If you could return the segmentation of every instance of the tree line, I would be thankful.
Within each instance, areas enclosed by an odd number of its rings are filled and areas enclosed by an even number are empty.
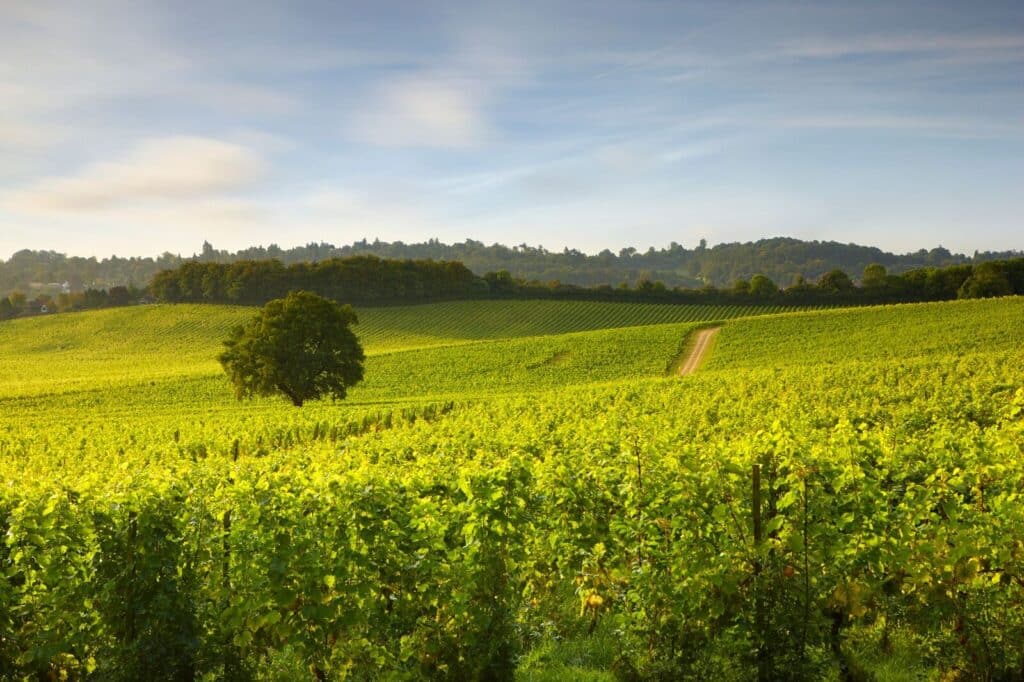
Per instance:
[[[54,295],[47,293],[42,293],[30,296],[21,291],[15,291],[5,297],[0,296],[0,320],[10,319],[16,317],[51,313],[72,312],[111,307],[117,307],[136,304],[147,300],[145,290],[134,287],[116,286],[107,289],[88,288],[83,291],[65,292]]]
[[[836,268],[812,282],[800,276],[784,288],[763,274],[735,281],[730,287],[670,288],[660,281],[644,279],[634,285],[584,287],[560,282],[526,281],[504,270],[477,276],[461,263],[449,261],[379,259],[370,255],[285,266],[277,260],[226,263],[189,263],[156,275],[148,290],[157,301],[259,304],[297,290],[307,290],[335,300],[363,305],[413,303],[455,299],[494,298],[544,298],[725,304],[743,302],[784,303],[794,305],[931,301],[1024,294],[1024,258],[942,268],[928,267],[891,275],[883,264],[869,264],[856,282],[844,271]]]
[[[359,305],[389,305],[472,299],[554,299],[711,304],[847,305],[931,301],[1024,294],[1024,257],[945,267],[925,267],[892,275],[883,264],[868,264],[856,281],[841,269],[833,269],[813,282],[799,275],[785,288],[766,275],[758,274],[748,279],[739,278],[728,287],[669,287],[663,282],[644,278],[632,286],[627,284],[586,287],[559,282],[528,281],[501,270],[479,277],[462,263],[450,261],[380,259],[371,255],[286,265],[275,259],[224,263],[191,261],[156,274],[146,288],[120,286],[30,298],[20,291],[0,299],[0,320],[41,313],[74,311],[151,302],[185,302],[260,305],[298,290],[310,291],[337,301]]]
[[[660,281],[642,280],[634,287],[604,285],[593,287],[580,287],[557,283],[526,282],[512,278],[507,272],[489,273],[484,276],[491,297],[502,296],[524,298],[576,298],[596,300],[650,301],[717,304],[755,303],[797,305],[841,305],[936,301],[1024,294],[1024,257],[969,265],[920,268],[892,275],[883,264],[869,264],[856,282],[842,269],[831,270],[813,282],[799,275],[789,286],[781,287],[768,276],[759,273],[748,279],[739,278],[728,287],[705,286],[700,288],[668,287]]]
[[[575,249],[547,250],[543,246],[487,244],[470,239],[460,243],[446,244],[435,239],[415,244],[362,240],[335,249],[328,244],[311,244],[288,253],[300,250],[307,256],[324,258],[368,254],[389,258],[422,258],[458,260],[477,273],[507,270],[515,277],[529,281],[555,281],[589,287],[607,284],[636,286],[644,280],[661,281],[668,287],[701,288],[708,285],[727,289],[736,279],[748,279],[759,273],[787,286],[799,276],[815,281],[832,270],[840,269],[852,274],[861,272],[870,264],[881,264],[894,274],[924,267],[943,267],[1024,256],[1021,252],[976,252],[972,255],[954,253],[940,246],[904,254],[895,254],[873,247],[829,241],[809,241],[779,237],[747,242],[721,243],[710,247],[704,239],[690,248],[674,241],[664,248],[639,249],[628,246],[615,251],[605,249],[593,255]]]
[[[976,252],[971,256],[954,253],[942,247],[896,255],[873,247],[825,241],[805,241],[789,238],[774,238],[742,243],[724,243],[709,247],[703,239],[691,249],[675,242],[664,248],[605,250],[593,255],[574,249],[551,251],[542,246],[489,244],[470,239],[450,245],[434,239],[419,243],[388,242],[364,239],[342,246],[321,242],[285,249],[273,244],[229,252],[204,242],[200,252],[190,255],[165,253],[155,258],[88,258],[69,256],[53,251],[20,250],[6,261],[0,260],[0,294],[17,290],[55,294],[65,283],[70,291],[107,290],[114,286],[141,287],[162,270],[173,269],[189,262],[216,263],[274,259],[288,265],[367,255],[400,260],[440,260],[460,262],[476,274],[506,270],[515,278],[527,281],[558,282],[587,287],[626,284],[633,288],[645,280],[662,282],[668,287],[729,287],[736,280],[763,274],[781,285],[792,283],[799,275],[813,281],[837,268],[856,275],[872,264],[881,264],[894,274],[921,268],[969,264],[1024,256],[1021,252]]]

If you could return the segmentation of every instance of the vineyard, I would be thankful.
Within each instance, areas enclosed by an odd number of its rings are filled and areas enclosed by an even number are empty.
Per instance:
[[[373,347],[393,347],[397,345],[426,345],[426,343],[456,339],[486,339],[545,335],[656,324],[689,323],[783,312],[798,309],[779,306],[721,306],[561,301],[513,301],[459,301],[426,306],[414,306],[376,309],[365,316],[366,328],[361,331],[367,344]]]
[[[150,305],[92,312],[87,314],[15,320],[0,326],[0,396],[51,393],[63,389],[90,388],[102,383],[122,385],[126,382],[197,375],[220,375],[215,357],[230,329],[252,314],[251,307],[194,305]],[[671,305],[562,301],[475,301],[359,310],[360,323],[356,329],[369,355],[488,339],[504,339],[657,324],[697,322],[784,311],[782,307]]]
[[[237,404],[212,358],[227,330],[252,311],[215,306],[155,306],[0,323],[0,679],[735,679],[1024,679],[1024,298],[801,312],[579,302],[478,302],[367,310],[358,329],[368,348],[367,379],[344,403],[312,403],[298,411],[277,398]],[[682,378],[670,374],[694,329],[712,320],[722,323],[712,355],[696,374]]]
[[[722,369],[798,364],[803,365],[860,362],[879,364],[899,362],[916,357],[960,356],[977,353],[990,353],[996,349],[1012,349],[1021,347],[1021,324],[1024,319],[1024,298],[1016,297],[997,300],[915,304],[844,309],[823,314],[804,313],[745,320],[742,325],[729,325],[708,367]]]

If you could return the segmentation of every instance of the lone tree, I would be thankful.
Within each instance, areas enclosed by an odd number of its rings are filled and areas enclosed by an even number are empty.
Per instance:
[[[357,323],[357,317],[349,305],[343,306],[308,291],[291,292],[286,298],[270,300],[256,316],[243,326],[234,329],[219,360],[234,385],[236,396],[240,399],[257,395],[271,395],[278,391],[288,397],[295,406],[302,406],[304,401],[328,395],[340,400],[346,396],[346,389],[363,379],[364,352],[350,325]]]

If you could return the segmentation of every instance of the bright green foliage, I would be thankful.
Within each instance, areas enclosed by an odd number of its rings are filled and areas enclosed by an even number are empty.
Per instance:
[[[222,349],[221,343],[234,327],[251,317],[255,309],[242,307],[164,306],[146,305],[56,316],[16,319],[0,324],[0,395],[26,395],[122,385],[128,382],[158,380],[202,373],[212,375],[221,371],[215,358]]]
[[[0,395],[27,395],[103,388],[119,389],[127,384],[221,374],[216,357],[222,349],[222,342],[233,328],[253,317],[253,307],[181,304],[136,306],[69,315],[18,319],[0,323]],[[741,316],[783,311],[783,307],[713,306],[557,301],[472,301],[357,310],[360,321],[356,333],[367,355],[432,346],[450,345],[477,340],[560,334],[617,327],[730,319]]]
[[[917,357],[938,357],[988,353],[997,348],[1024,348],[1024,297],[1009,297],[997,300],[928,303],[841,309],[824,312],[799,313],[744,320],[742,324],[723,325],[716,348],[706,367],[710,369],[759,368],[789,365],[860,362],[880,366]]]
[[[347,388],[363,380],[363,350],[350,326],[358,321],[350,306],[342,306],[311,292],[292,292],[284,298],[269,301],[256,316],[245,325],[236,327],[224,344],[227,348],[218,358],[230,378],[238,399],[282,393],[296,406],[302,406],[306,400],[327,396],[340,400],[346,396]]]
[[[922,678],[1015,679],[1024,664],[1024,367],[1020,300],[1008,299],[751,318],[726,322],[707,368],[684,379],[660,376],[692,325],[671,325],[459,345],[369,357],[365,403],[288,409],[277,400],[225,406],[194,377],[196,404],[183,392],[158,402],[163,385],[137,387],[144,400],[102,419],[112,405],[88,393],[7,399],[0,408],[0,678],[94,675],[98,679],[271,676],[278,678],[507,679],[521,660],[533,679],[544,656],[568,675],[576,665],[607,666],[642,679],[753,679],[760,659],[772,679],[838,679],[843,668],[867,678],[897,654]],[[374,360],[413,368],[419,353],[423,365],[452,376],[453,398],[426,401],[388,381],[391,405],[371,405]],[[751,470],[761,466],[763,541],[752,541]],[[550,653],[554,642],[600,642],[600,656],[581,647],[578,661]],[[548,359],[538,367],[501,375],[503,362],[522,367]],[[573,370],[572,356],[594,358]],[[622,357],[628,372],[609,370]]]
[[[681,341],[694,326],[690,324],[671,324],[481,342],[445,347],[437,347],[373,356],[367,360],[367,381],[352,392],[352,399],[364,401],[432,397],[468,397],[499,393],[516,393],[583,384],[662,375],[679,350]]]
[[[500,393],[521,393],[525,390],[547,390],[564,386],[663,375],[691,325],[663,325],[471,343],[371,355],[365,361],[366,380],[349,389],[346,405],[310,403],[303,409],[315,411],[320,420],[346,419],[353,405],[405,404],[427,400],[459,400]],[[34,394],[4,397],[0,383],[0,410],[16,415],[31,415],[34,422],[63,424],[73,411],[75,423],[95,422],[129,434],[138,430],[142,406],[147,423],[158,419],[170,428],[194,429],[196,417],[225,423],[224,429],[235,430],[238,419],[264,418],[276,423],[288,417],[278,398],[258,399],[245,404],[235,401],[231,388],[214,364],[206,375],[129,382],[97,390],[63,391],[49,395]]]

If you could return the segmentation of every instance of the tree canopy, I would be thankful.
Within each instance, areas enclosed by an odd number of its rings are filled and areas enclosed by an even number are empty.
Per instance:
[[[358,320],[353,310],[310,292],[291,292],[284,298],[271,300],[247,324],[236,327],[224,344],[227,349],[218,357],[234,386],[238,399],[261,395],[283,394],[296,406],[302,406],[305,401],[325,396],[343,400],[348,388],[362,380],[364,352],[351,327]]]

